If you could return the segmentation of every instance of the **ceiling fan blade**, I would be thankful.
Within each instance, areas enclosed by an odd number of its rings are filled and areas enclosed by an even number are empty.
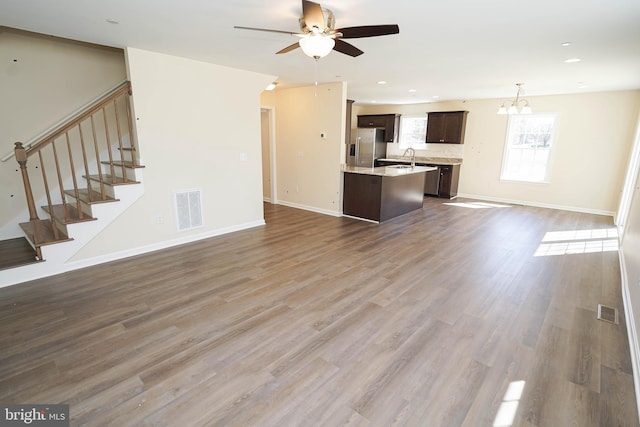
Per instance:
[[[393,25],[378,25],[362,26],[348,27],[340,29],[334,30],[337,32],[342,34],[341,38],[345,38],[349,39],[354,38],[359,38],[381,36],[386,35],[399,34],[399,29],[398,25]]]
[[[299,35],[299,33],[292,32],[288,31],[278,30],[267,29],[251,27],[238,26],[234,26],[234,28],[239,29],[249,30],[256,31],[269,32],[285,34],[294,35]]]
[[[325,27],[325,22],[324,15],[321,8],[320,4],[316,3],[306,0],[302,0],[303,13],[304,20],[308,28],[317,27],[320,31],[324,31]]]
[[[297,42],[293,44],[284,48],[277,52],[275,53],[278,54],[283,54],[291,51],[299,47],[299,43]]]
[[[363,51],[352,45],[339,39],[335,39],[335,45],[332,49],[345,54],[354,57],[356,57],[364,53]]]

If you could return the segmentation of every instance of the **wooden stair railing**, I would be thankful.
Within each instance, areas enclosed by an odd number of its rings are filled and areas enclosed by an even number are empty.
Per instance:
[[[130,103],[131,89],[130,82],[125,81],[78,113],[25,148],[21,142],[16,142],[14,151],[21,172],[29,213],[29,222],[19,224],[35,248],[38,258],[42,260],[41,245],[71,240],[66,233],[66,224],[94,220],[90,215],[83,211],[83,205],[115,201],[108,193],[106,186],[138,183],[128,177],[128,169],[142,167],[137,162]],[[51,220],[42,220],[38,217],[32,181],[29,176],[27,165],[29,159],[37,154],[38,160],[35,168],[41,170],[40,191],[46,199],[46,206],[41,207],[50,215]],[[77,175],[83,173],[87,188],[79,188]],[[103,173],[102,165],[108,165],[109,173]],[[47,172],[57,181],[53,186]],[[117,148],[118,154],[114,155],[113,148]],[[106,151],[107,160],[102,160]],[[75,202],[68,202],[70,196]],[[65,190],[65,185],[73,188]],[[129,142],[124,142],[126,136]]]

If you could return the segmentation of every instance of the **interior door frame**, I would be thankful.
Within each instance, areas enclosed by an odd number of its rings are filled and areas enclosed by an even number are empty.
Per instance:
[[[625,181],[620,199],[618,211],[615,219],[615,223],[617,227],[621,242],[623,241],[626,233],[628,219],[635,188],[638,182],[640,173],[640,114],[636,126],[635,137],[627,170]]]
[[[261,112],[266,110],[267,114],[268,125],[269,153],[270,175],[270,182],[271,204],[278,204],[277,189],[277,168],[276,145],[276,123],[275,116],[276,112],[274,106],[261,105]],[[262,119],[262,113],[261,115],[261,121]]]

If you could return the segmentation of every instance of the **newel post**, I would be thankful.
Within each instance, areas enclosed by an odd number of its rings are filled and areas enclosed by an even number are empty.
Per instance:
[[[26,151],[21,142],[15,142],[15,155],[16,159],[20,166],[27,201],[30,218],[30,221],[38,220],[38,218],[34,200],[30,182],[27,170],[27,155]]]

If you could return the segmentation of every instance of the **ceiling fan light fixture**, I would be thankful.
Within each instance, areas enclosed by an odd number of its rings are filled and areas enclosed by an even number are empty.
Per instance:
[[[327,56],[335,46],[335,41],[332,37],[321,35],[309,34],[299,39],[299,44],[305,54],[310,57],[315,58],[321,58]]]
[[[254,27],[234,26],[234,28],[248,30],[285,34],[297,36],[300,40],[280,50],[275,54],[283,54],[301,47],[306,55],[317,60],[327,55],[333,50],[352,57],[357,57],[365,52],[342,39],[364,38],[399,34],[399,28],[397,24],[356,26],[339,28],[335,28],[335,18],[332,11],[310,0],[302,0],[302,14],[299,19],[300,33],[288,31]]]

